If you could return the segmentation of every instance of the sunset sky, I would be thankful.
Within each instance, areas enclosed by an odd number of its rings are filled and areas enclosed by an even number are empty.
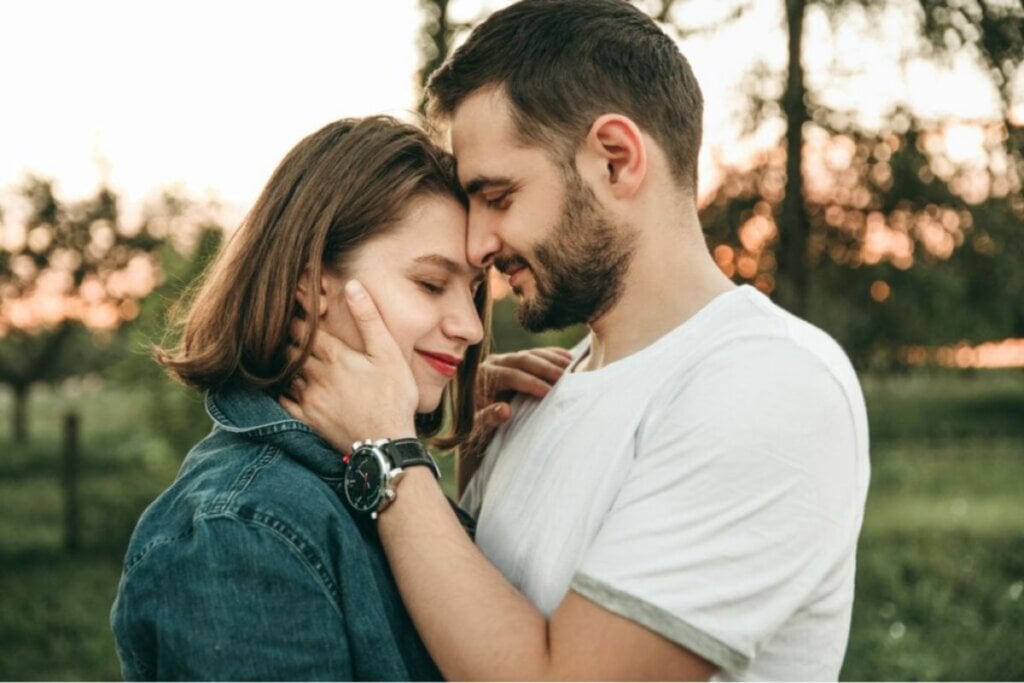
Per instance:
[[[249,205],[280,158],[304,135],[339,117],[384,112],[405,118],[415,105],[414,77],[418,67],[417,32],[422,16],[416,0],[257,2],[129,2],[110,0],[79,2],[47,0],[0,4],[0,63],[4,64],[4,94],[0,112],[0,201],[6,205],[27,171],[55,178],[62,197],[73,198],[92,193],[104,178],[124,197],[127,211],[169,185],[200,199],[215,197],[240,210]],[[911,12],[907,9],[890,11],[882,22],[869,26],[852,14],[835,33],[824,15],[812,10],[807,19],[805,64],[812,87],[828,83],[827,103],[858,110],[865,123],[876,124],[895,102],[909,102],[925,116],[973,121],[990,118],[997,112],[997,96],[966,55],[947,68],[913,61],[904,69],[897,63],[906,36],[913,33]],[[740,79],[757,58],[778,69],[785,65],[785,45],[780,27],[781,3],[759,0],[742,20],[716,33],[700,35],[681,43],[704,89],[706,108],[702,173],[705,186],[715,181],[713,157],[737,164],[757,146],[770,143],[779,130],[767,130],[757,139],[738,145],[739,126],[735,114],[745,101]],[[680,19],[689,24],[703,25],[727,13],[730,3],[719,0],[692,0],[680,3]],[[470,19],[507,2],[455,0],[451,10],[457,19]],[[957,137],[965,155],[971,155],[970,130]],[[835,62],[848,74],[840,78],[828,64]],[[8,208],[8,230],[17,219]]]

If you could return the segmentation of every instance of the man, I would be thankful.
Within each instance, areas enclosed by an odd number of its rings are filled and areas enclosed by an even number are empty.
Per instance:
[[[869,475],[867,426],[861,388],[843,352],[826,334],[781,310],[753,288],[733,286],[708,255],[696,211],[696,171],[701,132],[702,93],[675,44],[638,10],[621,0],[525,0],[491,16],[432,78],[429,90],[434,117],[447,123],[461,181],[470,199],[468,254],[473,265],[501,269],[519,298],[521,323],[533,331],[586,321],[592,334],[574,350],[574,363],[543,399],[517,397],[511,419],[498,431],[462,502],[478,519],[475,546],[461,529],[427,467],[408,467],[378,510],[381,537],[408,610],[441,671],[450,679],[733,679],[737,678],[836,679],[849,634],[855,554]],[[341,448],[363,438],[412,436],[408,372],[366,292],[354,280],[346,291],[367,348],[357,351],[323,338],[314,353],[332,362],[308,373],[299,405],[286,404]],[[331,372],[346,379],[332,389]]]

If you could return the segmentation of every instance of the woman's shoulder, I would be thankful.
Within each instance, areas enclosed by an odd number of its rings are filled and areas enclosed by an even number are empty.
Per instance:
[[[340,483],[323,478],[271,444],[249,441],[236,435],[214,432],[188,454],[176,479],[144,512],[131,539],[126,557],[126,571],[157,546],[182,542],[195,535],[200,526],[205,534],[219,530],[225,542],[242,537],[229,529],[236,526],[265,530],[296,546],[313,548],[334,543],[348,535],[357,538],[359,531],[350,513],[339,497]]]

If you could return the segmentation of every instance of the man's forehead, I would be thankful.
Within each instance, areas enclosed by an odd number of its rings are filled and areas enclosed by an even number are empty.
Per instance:
[[[508,102],[502,90],[495,88],[486,88],[469,95],[454,111],[448,126],[449,145],[458,162],[459,179],[464,183],[471,177],[497,173],[494,163],[515,146],[516,139]]]

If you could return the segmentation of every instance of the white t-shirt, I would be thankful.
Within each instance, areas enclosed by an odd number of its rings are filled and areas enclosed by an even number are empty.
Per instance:
[[[716,298],[686,322],[642,350],[596,371],[564,375],[543,401],[519,396],[513,403],[513,418],[498,431],[461,503],[478,518],[476,540],[483,553],[548,617],[571,590],[656,632],[720,666],[717,679],[837,679],[848,639],[853,593],[856,542],[861,526],[869,476],[867,419],[858,380],[844,352],[827,334],[782,310],[752,287],[740,287]],[[588,352],[589,338],[573,349],[576,359]]]

